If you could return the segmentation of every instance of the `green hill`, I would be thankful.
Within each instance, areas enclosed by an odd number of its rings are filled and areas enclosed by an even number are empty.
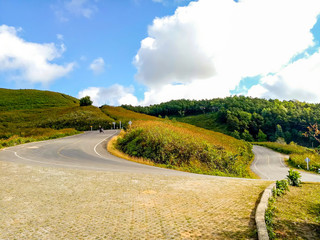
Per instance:
[[[55,107],[74,106],[79,105],[79,100],[75,98],[65,94],[48,91],[32,90],[16,90],[6,89],[0,88],[0,111],[16,110],[27,109],[31,109],[44,108]]]

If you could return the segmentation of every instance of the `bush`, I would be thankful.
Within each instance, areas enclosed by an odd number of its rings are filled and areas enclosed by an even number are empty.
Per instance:
[[[297,171],[290,169],[287,176],[288,181],[291,186],[300,186],[301,182],[301,174]]]
[[[92,105],[93,102],[91,101],[90,96],[86,96],[80,99],[80,106],[88,106]]]
[[[282,180],[276,181],[276,188],[273,193],[275,197],[276,196],[280,196],[282,195],[287,191],[289,191],[289,184],[287,180],[286,179]]]
[[[193,172],[226,176],[249,177],[248,167],[252,159],[251,145],[222,134],[204,130],[188,125],[177,123],[154,121],[135,121],[134,125],[126,131],[122,138],[119,138],[116,144],[117,148],[131,156],[148,159],[157,164],[162,164],[167,166],[181,168]]]
[[[265,220],[268,233],[268,235],[270,239],[274,239],[276,236],[273,227],[273,222],[275,207],[275,199],[274,197],[270,197],[268,201],[268,208],[266,209],[265,216]]]

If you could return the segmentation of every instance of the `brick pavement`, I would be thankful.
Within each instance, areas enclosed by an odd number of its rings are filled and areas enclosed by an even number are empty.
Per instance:
[[[194,176],[175,176],[89,171],[28,166],[5,162],[0,162],[0,239],[244,239],[255,238],[254,211],[259,196],[270,182],[220,178],[206,178]]]

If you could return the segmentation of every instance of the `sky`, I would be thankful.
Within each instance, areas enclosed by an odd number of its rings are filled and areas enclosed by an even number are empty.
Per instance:
[[[314,0],[132,0],[27,0],[0,0],[0,87],[14,89],[36,89],[60,92],[79,98],[89,95],[97,107],[105,104],[117,106],[122,104],[141,105],[155,104],[175,99],[209,99],[237,95],[285,100],[295,100],[320,103],[320,0]]]

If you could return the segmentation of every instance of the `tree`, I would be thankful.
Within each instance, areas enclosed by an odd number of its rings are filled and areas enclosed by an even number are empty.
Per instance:
[[[93,102],[91,101],[90,96],[86,96],[80,99],[80,106],[88,106],[92,105]]]
[[[244,130],[244,132],[242,134],[242,139],[246,140],[244,141],[252,142],[254,140],[252,136],[249,132],[248,130]]]
[[[231,134],[231,136],[237,139],[240,139],[240,133],[236,130],[234,130]]]
[[[277,140],[279,138],[284,138],[283,130],[282,129],[281,125],[277,124],[276,126],[275,139]]]
[[[260,142],[264,142],[267,141],[267,135],[263,133],[263,132],[260,128],[257,136],[258,139],[256,139]]]
[[[307,127],[308,131],[307,130],[304,134],[303,132],[303,136],[308,137],[313,137],[314,139],[320,143],[320,138],[318,137],[320,134],[320,130],[318,128],[318,124],[316,123]]]

